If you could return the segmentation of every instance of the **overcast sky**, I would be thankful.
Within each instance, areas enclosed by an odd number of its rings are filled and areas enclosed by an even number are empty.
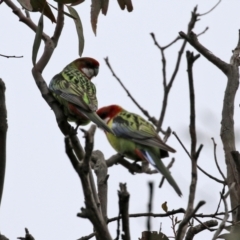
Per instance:
[[[7,88],[6,95],[9,127],[7,141],[7,163],[5,185],[0,216],[0,232],[12,240],[24,235],[24,227],[28,228],[36,240],[65,240],[76,239],[92,233],[92,226],[88,220],[75,217],[84,205],[84,201],[81,184],[64,151],[64,138],[57,126],[53,112],[42,98],[31,74],[32,62],[31,58],[34,33],[16,17],[3,2],[0,6],[0,54],[11,55],[24,55],[22,59],[12,59],[0,58],[0,76],[5,82]],[[83,56],[95,57],[100,63],[100,73],[94,80],[98,93],[99,107],[117,103],[128,110],[142,115],[111,74],[103,59],[108,56],[111,64],[116,73],[143,108],[147,109],[152,116],[159,117],[163,92],[162,86],[161,61],[160,53],[154,45],[149,33],[154,32],[160,45],[166,45],[178,36],[178,31],[186,31],[194,6],[198,4],[199,13],[203,13],[212,8],[216,1],[173,1],[133,1],[134,12],[121,11],[115,0],[110,2],[108,13],[106,17],[101,14],[98,21],[97,38],[93,34],[90,23],[90,0],[76,7],[82,20],[85,38],[85,45]],[[183,192],[183,197],[179,198],[166,181],[160,190],[157,186],[161,178],[161,174],[149,175],[144,174],[132,175],[119,164],[109,168],[108,218],[118,216],[118,201],[117,192],[120,182],[126,182],[130,195],[130,213],[146,212],[148,199],[148,181],[155,181],[153,213],[162,213],[161,204],[167,200],[169,210],[181,207],[186,208],[188,199],[191,170],[190,160],[175,138],[173,135],[167,143],[178,151],[175,155],[171,154],[176,160],[171,172]],[[195,86],[198,144],[204,144],[198,163],[202,168],[219,178],[214,161],[211,137],[217,142],[217,155],[222,171],[226,172],[221,141],[219,137],[222,105],[226,82],[226,76],[202,56],[194,65],[194,82]],[[222,2],[214,11],[202,17],[194,29],[194,33],[200,33],[208,26],[209,30],[198,39],[203,45],[224,61],[229,62],[232,50],[237,44],[240,25],[240,2],[236,0]],[[189,150],[190,140],[188,131],[189,121],[189,105],[188,84],[185,53],[177,76],[170,94],[168,107],[163,125],[164,128],[171,127],[178,135]],[[72,19],[65,17],[65,25],[58,46],[43,73],[47,83],[69,63],[78,57],[78,46],[76,30]],[[199,172],[195,206],[201,199],[207,202],[198,213],[214,213],[217,207],[222,186],[208,178]],[[94,148],[102,150],[108,159],[115,152],[108,143],[102,131],[97,129]],[[182,41],[179,42],[166,51],[167,65],[167,78],[171,76]],[[132,239],[137,239],[146,228],[146,218],[135,218],[130,220]],[[152,229],[157,231],[162,222],[162,232],[173,237],[170,218],[152,218]],[[237,93],[235,105],[235,124],[237,139],[237,148],[239,145],[239,107],[240,97]],[[45,18],[44,31],[51,36],[55,25]],[[206,231],[194,237],[197,239],[211,239],[212,234]],[[108,224],[113,238],[116,237],[116,221]],[[32,13],[31,16],[36,23],[39,19],[40,13]],[[84,144],[81,131],[77,134],[82,144]],[[186,50],[197,52],[188,44]],[[163,160],[167,165],[171,158]],[[43,48],[43,43],[38,55],[39,57]],[[179,220],[184,215],[179,215]]]

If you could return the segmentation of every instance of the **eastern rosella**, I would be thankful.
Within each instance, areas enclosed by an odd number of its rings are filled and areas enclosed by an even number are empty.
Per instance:
[[[119,153],[123,155],[132,160],[139,161],[137,160],[147,161],[163,175],[174,189],[180,197],[182,195],[181,191],[169,171],[164,165],[160,158],[168,157],[168,152],[176,152],[174,149],[164,143],[160,138],[155,129],[153,125],[138,115],[127,111],[121,107],[117,105],[111,105],[106,107],[100,108],[97,113],[108,125],[111,128],[115,135],[108,132],[105,132],[108,140],[112,147]]]
[[[54,76],[49,85],[49,89],[52,91],[53,95],[56,99],[63,107],[64,113],[68,118],[69,121],[75,121],[79,125],[85,125],[92,121],[100,127],[106,131],[112,132],[110,128],[106,124],[96,113],[98,106],[98,102],[96,96],[96,89],[95,85],[91,81],[91,79],[98,74],[99,68],[99,63],[95,59],[87,57],[79,58],[75,60],[69,64],[58,74]]]

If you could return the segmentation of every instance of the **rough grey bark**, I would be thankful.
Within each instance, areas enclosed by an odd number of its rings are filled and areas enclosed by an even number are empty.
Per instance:
[[[223,145],[225,156],[225,160],[227,168],[227,182],[229,189],[233,183],[236,183],[234,189],[230,192],[230,196],[231,208],[235,209],[232,213],[233,224],[240,221],[240,211],[238,206],[240,205],[240,185],[238,179],[240,174],[239,169],[236,165],[233,158],[232,153],[236,151],[235,142],[234,119],[234,104],[236,93],[238,89],[239,83],[240,48],[240,31],[239,34],[239,39],[236,47],[233,51],[233,53],[229,64],[223,61],[216,56],[201,44],[198,40],[196,35],[192,31],[189,36],[182,32],[179,32],[180,36],[185,39],[208,60],[217,67],[227,76],[227,80],[223,103],[222,113],[221,128],[220,133]],[[232,233],[233,233],[239,236],[239,228],[237,224],[232,227]]]

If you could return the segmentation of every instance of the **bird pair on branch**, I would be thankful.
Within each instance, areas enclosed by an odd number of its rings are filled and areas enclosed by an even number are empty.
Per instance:
[[[96,95],[96,87],[91,81],[93,77],[97,76],[99,69],[99,64],[97,60],[87,57],[77,59],[69,64],[58,74],[54,76],[49,85],[49,88],[62,107],[65,115],[67,116],[68,120],[76,122],[77,126],[87,124],[91,121],[104,131],[108,140],[111,145],[117,152],[134,161],[147,161],[164,176],[180,197],[182,195],[181,191],[170,173],[161,160],[161,158],[167,157],[169,152],[175,152],[175,150],[162,141],[154,127],[151,123],[147,121],[137,114],[129,112],[118,105],[111,105],[98,109],[98,103]]]

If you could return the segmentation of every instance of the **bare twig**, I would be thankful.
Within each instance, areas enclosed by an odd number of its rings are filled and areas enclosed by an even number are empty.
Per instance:
[[[176,138],[180,144],[183,148],[185,152],[186,152],[190,159],[191,159],[191,155],[190,154],[180,139],[176,133],[176,132],[173,131],[172,133]]]
[[[221,175],[224,181],[227,182],[226,178],[221,170],[221,169],[218,163],[216,153],[216,148],[217,144],[215,142],[214,138],[211,138],[213,142],[214,148],[214,157],[215,163],[219,172]]]
[[[225,213],[224,218],[221,223],[219,227],[215,233],[212,239],[213,240],[219,239],[218,238],[218,237],[221,232],[224,228],[227,221],[229,217],[227,202],[227,198],[229,194],[229,192],[233,189],[234,185],[232,185],[232,186],[229,190],[225,195],[222,195],[222,199],[224,204]]]
[[[6,163],[6,142],[8,126],[7,119],[7,112],[5,100],[5,91],[6,89],[5,84],[1,78],[0,79],[0,206],[1,204],[2,197],[4,186],[5,173]]]
[[[96,234],[97,233],[92,233],[87,236],[82,237],[77,240],[88,240],[95,236]]]
[[[151,117],[148,112],[149,111],[147,111],[141,107],[139,103],[135,100],[129,91],[124,85],[120,79],[115,73],[112,68],[109,62],[109,60],[107,56],[105,59],[104,57],[105,63],[106,61],[106,64],[110,70],[115,79],[117,80],[126,92],[129,97],[148,119],[150,121],[154,124],[156,125],[157,124],[157,120],[153,117]]]
[[[200,224],[193,227],[190,227],[187,232],[186,235],[185,240],[193,240],[194,236],[200,232],[208,228],[210,228],[218,225],[218,222],[215,220],[210,220],[205,222],[203,223],[205,224]]]
[[[163,121],[165,116],[167,105],[168,100],[168,96],[179,69],[180,64],[184,50],[188,41],[184,40],[179,51],[178,50],[178,55],[175,67],[170,79],[168,83],[167,84],[166,77],[166,61],[164,53],[164,51],[168,45],[163,48],[158,44],[153,33],[152,35],[154,42],[159,48],[161,53],[163,66],[162,68],[163,76],[164,96],[163,96],[161,112],[159,118],[157,126],[158,131],[163,128],[162,127]],[[187,32],[190,33],[194,27],[198,19],[197,8],[195,7],[192,13],[191,18],[188,25],[188,29]],[[176,38],[169,46],[178,40],[178,38]]]
[[[0,54],[0,57],[11,58],[23,58],[23,56],[14,56],[4,55]]]
[[[153,218],[158,217],[168,217],[168,216],[180,213],[185,213],[185,210],[183,208],[179,208],[179,209],[174,210],[166,212],[166,213],[159,214],[149,213],[143,213],[129,214],[129,217],[133,218],[144,217],[155,217]],[[108,223],[118,220],[118,219],[122,217],[117,216],[119,217],[116,217],[108,219]]]
[[[181,223],[181,228],[179,225],[179,230],[176,239],[183,239],[184,236],[187,230],[187,221],[184,219],[188,219],[190,220],[189,216],[191,216],[193,211],[194,202],[196,190],[197,180],[197,159],[198,157],[196,152],[197,138],[195,122],[195,96],[194,92],[193,71],[193,66],[194,62],[201,56],[199,54],[195,56],[192,52],[188,51],[186,52],[187,64],[187,68],[189,84],[190,107],[190,123],[189,128],[191,140],[191,181],[189,193],[188,204],[184,218]],[[182,222],[186,222],[184,226]]]
[[[174,210],[159,214],[160,213],[143,213],[129,214],[129,218],[148,217],[155,217],[153,218],[160,217],[169,217],[169,216],[181,213],[185,214],[185,210],[183,208],[179,208],[179,209]],[[194,217],[203,218],[215,218],[221,220],[223,220],[220,218],[216,216],[224,216],[225,214],[225,212],[218,212],[220,213],[206,214],[201,213],[197,214],[194,214]],[[108,219],[108,223],[116,221],[122,218],[121,217],[117,216],[119,217],[115,217]],[[235,208],[228,211],[228,213],[231,213],[235,211],[239,206],[236,206]],[[227,221],[230,223],[232,223],[233,222]]]
[[[211,175],[204,170],[198,165],[197,164],[197,168],[207,176],[212,179],[219,183],[227,185],[225,184],[227,183]],[[191,160],[191,157],[189,153],[184,145],[176,133],[177,132],[172,132],[172,134],[176,137],[180,144],[183,148]],[[199,155],[198,151],[199,152],[198,150],[197,152],[198,154],[196,155]],[[199,148],[200,150],[202,149],[200,148]]]
[[[209,28],[210,27],[206,27],[203,31],[197,34],[197,38],[198,37],[204,34]]]
[[[223,187],[222,191],[220,195],[220,199],[216,210],[215,213],[217,214],[220,207],[221,202],[222,198],[222,196],[225,192],[225,185],[223,185]]]
[[[10,0],[3,0],[8,6],[8,7],[12,9],[13,13],[17,15],[19,17],[19,21],[23,22],[24,23],[31,29],[35,32],[36,32],[37,28],[36,24],[29,18],[25,16],[22,12],[20,8],[19,8]],[[42,35],[42,39],[45,41],[49,38],[44,32]]]
[[[197,164],[197,168],[203,173],[211,179],[219,183],[226,185],[226,182],[223,181],[215,177],[208,173],[204,170],[198,165]]]
[[[115,154],[107,160],[106,161],[108,167],[114,166],[113,165],[118,163],[125,167],[127,169],[128,169],[131,174],[138,173],[154,174],[159,173],[158,171],[154,169],[152,170],[148,168],[149,169],[145,169],[135,162],[131,163],[124,158],[121,154]]]
[[[25,237],[18,237],[18,239],[23,240],[36,240],[34,238],[29,232],[27,228],[25,228],[25,234],[26,232]]]
[[[199,14],[199,16],[203,16],[206,15],[211,12],[220,4],[221,0],[219,0],[216,5],[211,8],[210,10],[205,13],[201,14]]]

